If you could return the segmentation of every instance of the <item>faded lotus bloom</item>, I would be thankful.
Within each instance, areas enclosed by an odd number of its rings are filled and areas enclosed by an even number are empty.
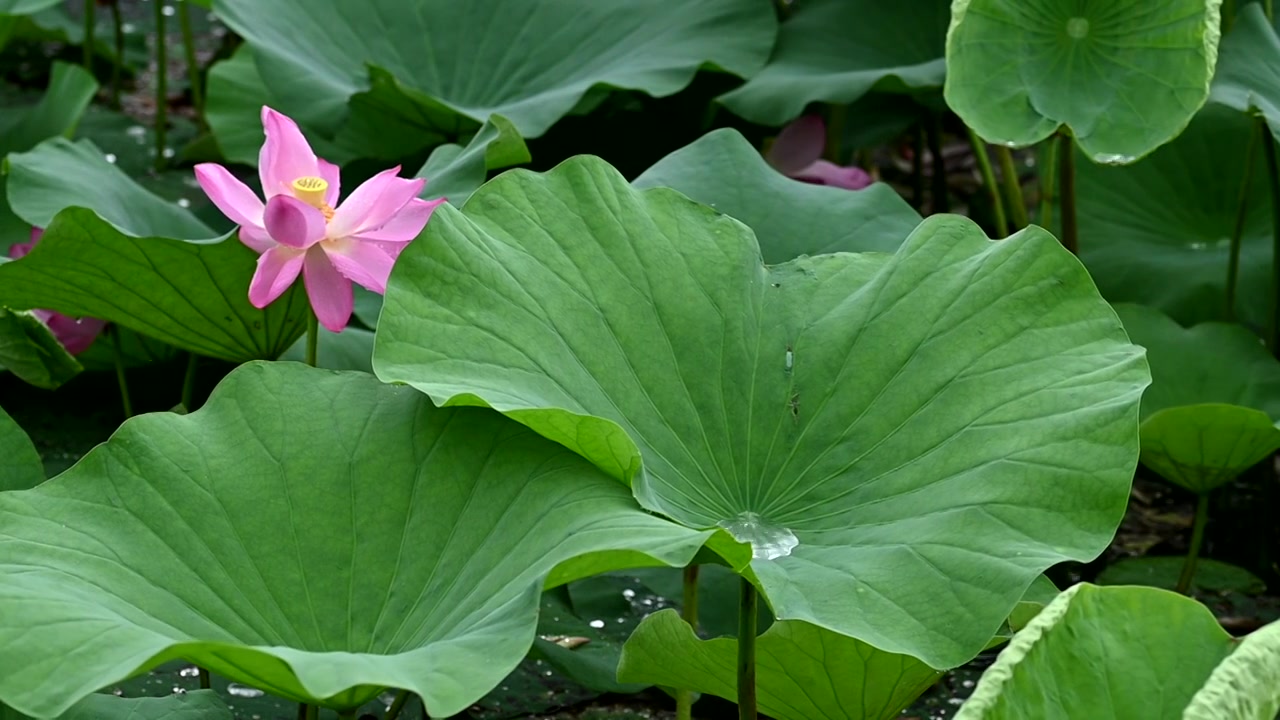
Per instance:
[[[339,205],[339,168],[316,156],[294,121],[264,105],[261,116],[266,137],[259,156],[259,171],[266,204],[221,165],[206,163],[195,166],[196,179],[215,205],[230,219],[240,225],[239,239],[261,255],[249,289],[249,298],[254,307],[263,308],[280,296],[302,273],[312,308],[322,326],[337,333],[346,327],[353,310],[352,281],[376,293],[383,294],[390,271],[401,250],[419,234],[442,199],[428,201],[418,198],[426,180],[396,177],[400,166],[381,172],[360,185]]]
[[[800,117],[781,131],[766,155],[766,160],[776,169],[794,179],[814,184],[827,185],[853,190],[862,189],[872,184],[872,179],[866,171],[854,166],[840,166],[821,158],[826,142],[825,122],[818,115]]]
[[[32,309],[32,314],[42,323],[47,326],[53,335],[71,355],[78,355],[89,348],[105,327],[106,321],[93,318],[73,318],[53,311],[41,309]],[[39,228],[32,228],[29,242],[15,244],[10,247],[9,257],[16,260],[26,256],[40,240],[44,231]]]

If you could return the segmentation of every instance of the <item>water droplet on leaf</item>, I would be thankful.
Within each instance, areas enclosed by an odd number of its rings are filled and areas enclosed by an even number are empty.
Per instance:
[[[790,555],[792,551],[799,543],[797,538],[789,529],[767,523],[758,513],[747,511],[730,520],[722,521],[719,525],[738,541],[751,545],[754,559],[772,560]]]

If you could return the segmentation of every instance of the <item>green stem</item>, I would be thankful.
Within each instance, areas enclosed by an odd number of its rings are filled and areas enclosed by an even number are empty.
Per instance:
[[[1269,132],[1264,131],[1265,136],[1262,140],[1267,167],[1268,182],[1271,193],[1271,201],[1273,217],[1272,305],[1271,309],[1269,334],[1267,339],[1273,354],[1280,358],[1280,177],[1275,146],[1276,142]]]
[[[755,588],[749,580],[742,578],[741,583],[739,611],[737,681],[737,694],[739,713],[739,720],[757,720],[756,679],[756,637],[758,605],[758,596]]]
[[[357,709],[352,709],[345,711],[340,711],[339,716],[340,720],[355,720],[357,717]]]
[[[1012,228],[1015,232],[1027,226],[1028,222],[1027,212],[1019,175],[1010,148],[1002,145],[996,147],[996,153],[1001,169],[1001,176],[1009,211]]]
[[[201,81],[189,11],[190,0],[177,0],[177,9],[184,50],[184,56],[188,74],[188,79],[193,106],[199,123],[204,124],[204,99],[201,86]]]
[[[1059,143],[1054,139],[1050,139],[1045,150],[1046,154],[1045,166],[1040,173],[1041,190],[1040,195],[1040,206],[1038,223],[1041,227],[1049,229],[1052,222],[1056,175],[1058,171],[1058,157]]]
[[[84,39],[82,49],[82,60],[84,69],[92,75],[93,71],[94,47],[96,20],[96,0],[84,0]]]
[[[305,704],[300,707],[299,716],[301,720],[318,720],[319,716],[319,706],[315,705]]]
[[[122,72],[125,40],[122,17],[118,1],[109,4],[113,24],[115,56],[112,68],[111,81],[111,107],[116,110],[121,108]]]
[[[158,172],[163,169],[167,160],[165,156],[167,127],[167,43],[165,7],[165,0],[155,0],[154,5],[155,10],[154,14],[156,27],[156,76],[155,159],[155,168]]]
[[[684,621],[689,624],[696,634],[698,626],[698,585],[699,565],[689,565],[684,568],[683,575],[683,602],[681,610],[681,616]],[[678,689],[676,693],[676,720],[692,720],[693,691],[686,689]]]
[[[932,159],[932,213],[945,213],[950,211],[948,184],[944,158],[942,150],[943,131],[941,114],[935,113],[930,115],[927,129],[927,138]]]
[[[122,407],[125,419],[133,416],[131,400],[124,366],[121,340],[118,325],[109,325],[109,332],[111,336],[114,361],[118,385],[120,390]]]
[[[211,688],[211,678],[209,670],[202,667],[198,667],[199,685],[200,689],[207,690]]]
[[[1078,254],[1078,237],[1075,183],[1075,160],[1073,138],[1064,132],[1059,139],[1060,146],[1058,163],[1059,175],[1059,187],[1061,211],[1061,240],[1064,246],[1074,254]]]
[[[976,161],[977,161],[983,184],[987,191],[992,204],[997,234],[1002,238],[1008,236],[1008,228],[1004,205],[987,150],[986,144],[973,129],[966,126]]]
[[[319,332],[318,323],[318,319],[314,312],[308,312],[307,335],[305,357],[305,363],[313,367],[317,367],[318,343],[318,336]]]
[[[180,402],[183,408],[189,412],[193,409],[193,401],[195,380],[199,361],[199,356],[193,352],[189,354],[187,367],[184,376]]]
[[[385,716],[384,720],[396,720],[407,703],[410,693],[406,690],[400,690],[393,703],[388,710]]]
[[[1209,507],[1209,494],[1207,492],[1199,495],[1188,553],[1184,562],[1175,590],[1183,594],[1189,594],[1194,576],[1199,555],[1203,541],[1204,530],[1207,523]]]
[[[1221,9],[1221,34],[1225,36],[1232,29],[1235,14],[1236,6],[1235,0],[1224,0]]]
[[[918,123],[914,128],[912,165],[913,205],[917,210],[922,210],[925,190],[924,168],[925,136],[925,131],[922,123]]]
[[[1244,175],[1241,182],[1236,215],[1229,252],[1226,286],[1226,316],[1228,320],[1235,320],[1235,301],[1238,282],[1239,264],[1243,232],[1248,210],[1248,203],[1251,187],[1258,139],[1266,135],[1267,129],[1264,121],[1260,117],[1251,132],[1246,151]]]
[[[840,104],[829,104],[826,123],[826,139],[824,153],[826,159],[837,164],[841,164],[841,152],[843,144],[843,138],[847,114],[847,106]]]
[[[1273,0],[1263,0],[1264,12],[1270,24],[1274,19],[1274,7]]]

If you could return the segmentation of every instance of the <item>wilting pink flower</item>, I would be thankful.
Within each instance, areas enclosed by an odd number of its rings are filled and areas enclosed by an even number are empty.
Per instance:
[[[45,325],[70,354],[77,355],[88,349],[105,327],[106,321],[92,318],[73,318],[49,310],[33,309],[32,314]],[[19,259],[27,255],[40,240],[44,231],[39,228],[32,228],[29,242],[15,244],[10,247],[9,256],[13,259]]]
[[[442,199],[429,201],[417,198],[426,180],[396,177],[400,166],[387,170],[362,183],[339,205],[339,167],[316,156],[293,120],[264,105],[261,116],[266,138],[259,155],[259,174],[267,203],[220,165],[207,163],[195,166],[196,179],[215,205],[230,219],[240,225],[239,239],[261,255],[249,289],[249,298],[254,307],[263,308],[280,296],[302,274],[312,307],[321,325],[336,333],[346,327],[353,310],[352,281],[376,293],[384,293],[388,276],[401,250],[419,234]]]
[[[814,184],[827,185],[856,190],[869,186],[872,182],[870,175],[863,169],[853,166],[840,166],[820,158],[825,150],[826,138],[825,124],[820,116],[812,115],[799,118],[781,131],[766,155],[766,160],[776,169],[794,179]]]

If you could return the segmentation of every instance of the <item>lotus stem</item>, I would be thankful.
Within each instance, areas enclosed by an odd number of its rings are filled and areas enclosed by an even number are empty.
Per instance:
[[[1176,592],[1189,595],[1191,588],[1202,543],[1209,512],[1209,492],[1199,494],[1194,520],[1192,534],[1187,555],[1175,588]]]
[[[1041,227],[1049,229],[1052,223],[1053,207],[1056,175],[1058,171],[1058,151],[1059,145],[1056,141],[1051,139],[1046,145],[1045,150],[1046,156],[1045,165],[1040,174],[1041,189],[1040,194],[1040,206],[1038,223]]]
[[[355,720],[357,717],[357,709],[349,709],[351,710],[341,711],[338,713],[340,720]]]
[[[315,367],[317,366],[318,346],[318,338],[319,332],[318,319],[314,312],[308,311],[308,317],[306,335],[306,343],[305,360],[306,364]]]
[[[193,409],[194,385],[198,367],[199,357],[195,352],[189,353],[188,361],[184,377],[180,401],[183,408],[189,412]]]
[[[304,703],[299,705],[298,720],[318,720],[319,714],[319,706]]]
[[[1263,0],[1264,12],[1270,24],[1274,19],[1274,5],[1273,0]]]
[[[932,160],[932,213],[945,213],[950,211],[949,196],[945,161],[942,150],[943,130],[941,113],[930,113],[926,135]]]
[[[1008,226],[1002,197],[987,150],[986,144],[973,129],[966,125],[968,134],[983,183],[992,204],[996,231],[999,237],[1004,239],[1008,234]]]
[[[1060,146],[1058,163],[1059,175],[1059,187],[1061,210],[1061,242],[1071,253],[1079,255],[1075,182],[1075,160],[1073,140],[1069,134],[1063,133],[1059,139]]]
[[[913,142],[912,173],[912,204],[918,210],[922,210],[925,189],[924,170],[925,134],[923,123],[917,123],[914,129]]]
[[[1251,132],[1246,151],[1244,176],[1241,181],[1235,221],[1230,246],[1226,285],[1226,317],[1230,322],[1235,320],[1235,301],[1238,283],[1239,265],[1243,233],[1248,210],[1248,202],[1251,186],[1258,139],[1267,132],[1264,120],[1259,118]]]
[[[167,44],[165,6],[165,0],[156,0],[154,4],[154,13],[156,28],[156,83],[155,150],[156,154],[154,166],[157,171],[163,170],[167,160],[165,156],[167,127]]]
[[[748,579],[743,577],[741,583],[739,611],[737,696],[739,712],[739,720],[758,720],[756,691],[756,639],[758,600],[756,589]]]
[[[386,713],[384,720],[396,720],[407,703],[410,693],[406,690],[400,690],[397,695],[394,701]]]
[[[211,678],[209,670],[203,667],[198,667],[199,687],[203,690],[207,690],[211,688]]]
[[[1015,232],[1027,226],[1028,222],[1027,210],[1019,176],[1010,148],[1001,144],[996,149],[997,158],[1000,164],[1002,180],[1007,202],[1009,206],[1009,215],[1012,228]]]
[[[122,87],[122,70],[125,40],[122,17],[118,1],[109,4],[113,24],[115,57],[112,68],[111,81],[111,108],[120,110],[121,104],[120,98]]]
[[[842,104],[829,104],[826,123],[826,138],[824,152],[827,160],[841,165],[841,153],[843,146],[843,138],[847,114],[847,107]]]
[[[1221,34],[1225,35],[1232,29],[1235,14],[1236,6],[1235,0],[1224,0],[1221,9]]]
[[[683,571],[683,601],[681,611],[681,618],[692,627],[696,635],[698,624],[698,587],[699,565],[692,564],[685,567]],[[687,689],[676,689],[676,720],[692,720],[692,707],[694,700],[694,693]]]
[[[201,86],[200,69],[198,64],[189,10],[190,0],[177,0],[177,10],[184,50],[184,56],[188,74],[188,79],[193,107],[196,112],[198,123],[204,125],[204,98]]]
[[[1274,139],[1264,127],[1262,142],[1265,152],[1273,218],[1272,303],[1267,341],[1273,354],[1280,357],[1280,251],[1280,223],[1280,177]]]
[[[84,0],[84,38],[82,48],[82,60],[84,68],[88,73],[93,74],[94,47],[94,32],[96,24],[96,0]]]
[[[117,381],[121,396],[122,409],[126,420],[133,416],[132,405],[124,366],[122,346],[118,325],[110,324],[108,331],[111,337]]]

